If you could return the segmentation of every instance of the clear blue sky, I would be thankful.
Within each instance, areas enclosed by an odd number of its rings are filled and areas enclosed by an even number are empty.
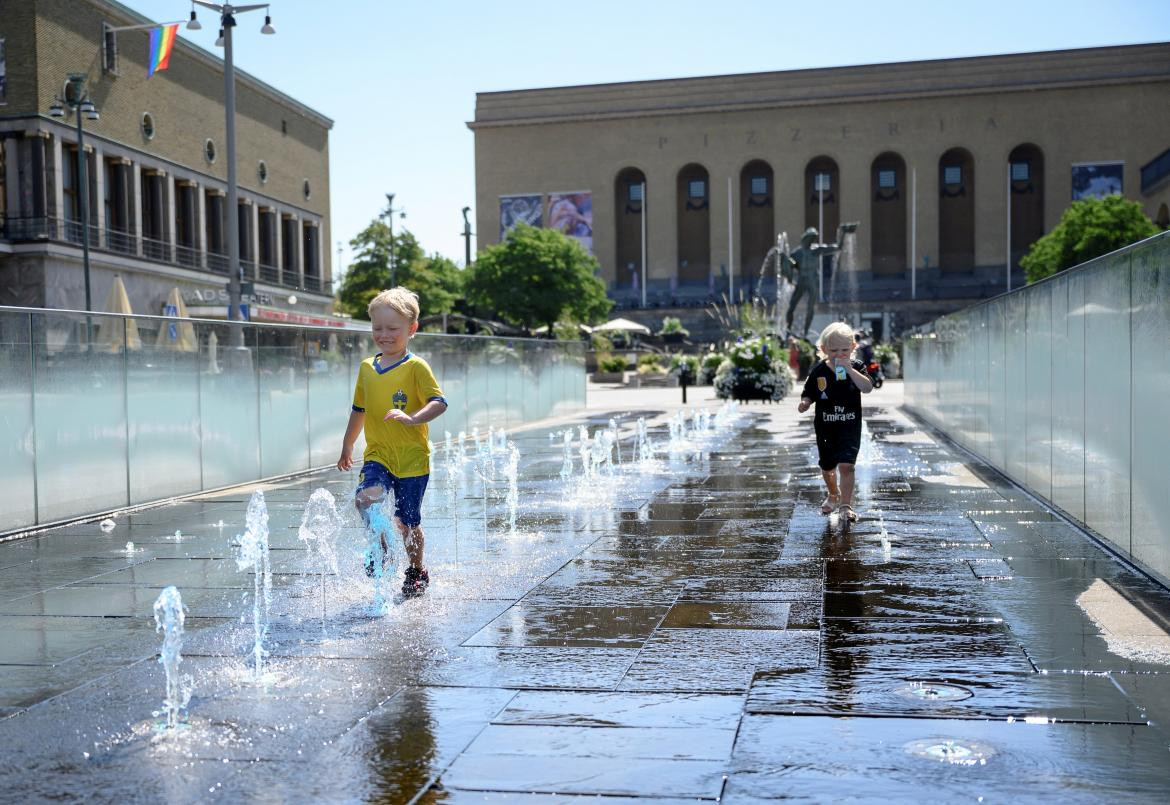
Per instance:
[[[236,65],[335,120],[330,143],[333,258],[340,240],[345,247],[340,266],[349,265],[348,241],[383,208],[388,191],[407,212],[404,223],[428,250],[463,262],[461,207],[474,205],[473,136],[465,124],[474,117],[475,92],[621,81],[806,68],[1165,41],[1170,40],[1170,8],[1165,0],[986,0],[964,3],[888,0],[795,3],[784,0],[673,0],[595,0],[575,4],[476,2],[449,0],[405,3],[390,0],[272,0],[271,12],[277,36],[260,36],[263,11],[240,15],[235,41]],[[182,0],[121,0],[156,21],[186,18],[191,6]],[[217,54],[212,12],[199,10],[204,30],[180,35]]]

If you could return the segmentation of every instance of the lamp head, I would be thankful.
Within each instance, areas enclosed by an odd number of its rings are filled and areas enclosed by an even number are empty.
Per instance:
[[[55,98],[52,102],[49,108],[49,113],[52,118],[63,118],[65,114],[64,106],[59,99]]]
[[[221,27],[219,30],[219,34],[217,39],[214,44],[217,47],[224,47],[224,29]]]
[[[261,29],[260,34],[271,35],[276,33],[275,29],[271,23],[271,17],[266,14],[265,18],[265,22]]]
[[[186,29],[195,31],[203,28],[197,18],[196,11],[192,8],[189,21],[186,25]]]

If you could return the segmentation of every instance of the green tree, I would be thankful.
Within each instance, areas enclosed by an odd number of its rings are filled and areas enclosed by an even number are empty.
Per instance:
[[[551,331],[557,320],[563,317],[590,323],[604,319],[613,304],[606,296],[604,283],[594,275],[600,266],[578,241],[555,230],[520,225],[511,231],[505,240],[484,250],[465,278],[465,289],[470,303],[504,321],[530,329],[534,326],[547,325]]]
[[[1020,262],[1026,273],[1027,281],[1031,283],[1158,233],[1158,227],[1145,216],[1139,203],[1117,195],[1073,201],[1055,228],[1035,242]]]
[[[357,319],[368,320],[367,305],[376,294],[390,286],[390,259],[392,242],[395,270],[394,282],[418,293],[420,297],[420,316],[426,316],[451,311],[456,301],[461,297],[462,273],[453,262],[437,254],[427,256],[413,234],[407,230],[392,234],[383,219],[377,218],[349,242],[355,253],[355,258],[343,278],[336,296],[341,310]]]

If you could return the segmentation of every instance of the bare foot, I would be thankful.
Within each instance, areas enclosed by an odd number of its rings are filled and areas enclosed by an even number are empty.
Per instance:
[[[839,502],[839,496],[837,495],[829,494],[821,505],[820,509],[822,513],[827,515],[832,513],[838,506]]]

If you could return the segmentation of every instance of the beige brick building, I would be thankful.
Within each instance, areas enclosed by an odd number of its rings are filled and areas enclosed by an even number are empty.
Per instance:
[[[647,300],[659,317],[663,308],[703,304],[728,288],[728,266],[733,265],[736,290],[755,291],[763,257],[782,231],[795,243],[804,229],[822,221],[830,239],[839,221],[860,222],[851,256],[824,275],[837,311],[858,312],[888,332],[1005,290],[1010,247],[1013,288],[1024,281],[1017,262],[1033,241],[1054,225],[1075,196],[1121,190],[1164,227],[1170,222],[1170,44],[1160,44],[478,94],[474,122],[479,244],[483,247],[499,241],[501,207],[518,195],[530,209],[538,196],[548,224],[550,193],[574,192],[592,206],[592,245],[612,297],[636,312],[640,308],[644,214]]]
[[[297,319],[298,313],[319,315],[331,310],[328,143],[332,120],[237,69],[237,167],[240,207],[228,212],[223,61],[177,38],[168,69],[147,78],[148,30],[104,33],[105,27],[134,26],[152,21],[112,0],[0,0],[0,304],[83,309],[82,232],[76,125],[72,112],[57,120],[49,115],[54,99],[64,95],[69,74],[86,74],[88,94],[100,112],[100,120],[83,120],[87,162],[93,308],[99,309],[115,273],[122,277],[136,312],[160,314],[169,291],[177,286],[200,315],[224,316],[227,297],[227,214],[238,215],[243,280],[253,284],[252,318]],[[263,38],[249,27],[255,14],[241,17],[236,37],[263,47]],[[175,19],[187,15],[189,5],[174,3]],[[210,12],[200,15],[205,27],[219,22]]]

